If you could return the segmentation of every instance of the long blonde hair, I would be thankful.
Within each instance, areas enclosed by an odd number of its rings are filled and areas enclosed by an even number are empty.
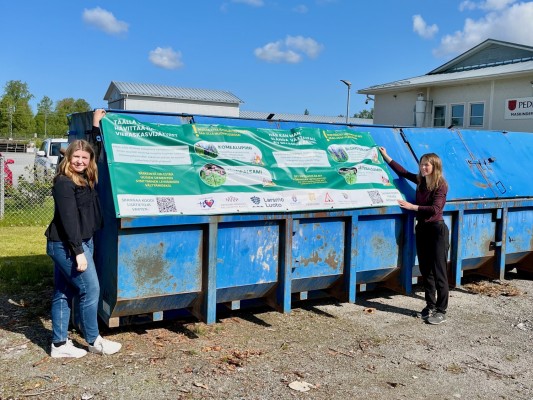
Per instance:
[[[421,164],[425,161],[429,162],[433,167],[432,172],[430,176],[430,183],[426,178],[426,182],[428,190],[434,190],[446,182],[443,176],[442,160],[437,154],[433,153],[428,153],[421,156],[420,163]],[[417,177],[418,185],[422,182],[424,178],[419,170]]]
[[[71,142],[65,152],[64,158],[59,165],[56,177],[60,175],[68,176],[77,186],[84,186],[88,184],[93,189],[98,180],[98,174],[94,150],[90,143],[84,140],[76,140]],[[79,150],[85,151],[90,154],[90,160],[87,168],[83,176],[73,170],[71,165],[73,154]]]

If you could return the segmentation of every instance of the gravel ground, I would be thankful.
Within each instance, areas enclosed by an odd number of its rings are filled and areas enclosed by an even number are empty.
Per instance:
[[[49,288],[11,296],[0,293],[0,399],[362,399],[533,399],[533,281],[520,279],[511,272],[504,281],[473,281],[451,291],[449,321],[437,326],[427,325],[412,315],[423,306],[423,293],[418,285],[411,297],[381,290],[359,294],[356,304],[336,303],[332,298],[298,303],[289,315],[266,309],[243,310],[222,315],[217,323],[209,326],[191,319],[103,330],[104,336],[123,342],[123,349],[119,354],[104,357],[91,354],[76,360],[52,359],[49,355],[50,323],[49,309],[51,292]],[[71,338],[81,346],[86,343],[74,332]]]

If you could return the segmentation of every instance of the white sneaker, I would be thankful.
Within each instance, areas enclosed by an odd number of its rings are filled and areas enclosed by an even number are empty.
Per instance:
[[[51,350],[51,357],[56,358],[80,358],[86,355],[87,351],[83,349],[75,347],[73,342],[68,338],[65,344],[57,347],[52,343]]]
[[[92,346],[90,345],[88,346],[89,352],[97,354],[108,355],[115,354],[120,350],[122,346],[120,343],[109,340],[103,338],[99,335]]]

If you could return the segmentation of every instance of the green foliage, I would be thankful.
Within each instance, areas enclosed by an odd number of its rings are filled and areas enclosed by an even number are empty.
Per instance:
[[[20,81],[13,80],[6,83],[3,96],[0,100],[0,131],[5,137],[11,136],[16,137],[20,133],[32,132],[34,129],[33,113],[29,104],[29,102],[33,96],[29,91],[27,84]]]
[[[57,101],[54,109],[52,99],[46,96],[44,96],[37,106],[37,113],[34,117],[29,101],[34,97],[31,93],[26,83],[18,80],[12,80],[5,83],[4,93],[0,98],[0,137],[26,138],[32,138],[36,132],[38,137],[62,137],[66,135],[68,131],[68,120],[67,116],[72,113],[90,111],[92,108],[86,100],[82,99],[66,98]]]
[[[38,111],[35,117],[35,132],[44,137],[48,137],[49,127],[49,118],[51,118],[53,111],[53,102],[48,96],[44,96],[37,106]]]
[[[90,105],[86,101],[82,99],[65,98],[57,102],[54,113],[51,119],[51,128],[49,132],[53,133],[55,135],[59,134],[64,135],[68,132],[68,115],[73,113],[90,111],[91,109]]]
[[[354,118],[371,119],[373,119],[373,113],[374,109],[372,107],[371,110],[367,110],[365,109],[358,113],[356,113],[354,114]]]

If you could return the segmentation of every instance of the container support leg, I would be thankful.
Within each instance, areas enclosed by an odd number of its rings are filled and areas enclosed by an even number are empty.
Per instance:
[[[204,247],[202,275],[202,292],[198,301],[192,308],[192,314],[200,320],[208,324],[216,323],[216,293],[217,289],[216,284],[217,247],[218,222],[210,222],[207,229],[204,233],[204,243],[208,243],[207,249]]]
[[[451,267],[452,279],[450,283],[455,287],[461,285],[462,271],[462,259],[460,255],[462,254],[462,242],[461,235],[463,223],[464,210],[459,210],[456,217],[452,219],[451,248]]]
[[[357,259],[356,255],[358,232],[358,216],[356,213],[350,220],[346,222],[346,233],[347,233],[345,241],[346,245],[345,260],[344,283],[348,302],[355,303],[356,299],[357,285],[357,281],[356,276],[357,272]]]
[[[506,223],[508,215],[508,208],[504,207],[503,209],[497,209],[497,218],[496,235],[495,239],[498,244],[495,250],[495,272],[498,277],[498,279],[503,280],[505,276],[505,265],[506,243],[505,236],[506,238]]]
[[[409,295],[412,291],[412,282],[413,268],[415,263],[416,243],[414,234],[415,230],[414,223],[415,219],[407,214],[403,235],[404,239],[404,251],[402,255],[402,264],[400,268],[399,281],[400,291]]]
[[[292,259],[292,252],[293,224],[293,218],[287,218],[285,222],[280,224],[280,236],[283,240],[280,244],[280,254],[279,283],[276,292],[278,310],[284,313],[290,313],[292,305],[291,302],[291,295]]]

